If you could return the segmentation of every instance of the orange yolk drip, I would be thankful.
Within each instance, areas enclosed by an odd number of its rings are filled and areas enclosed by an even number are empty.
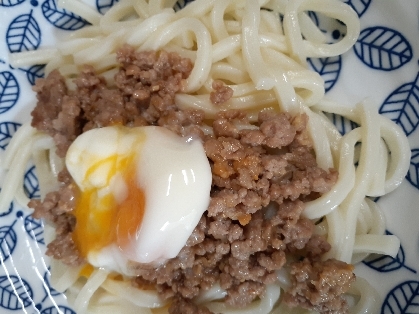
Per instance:
[[[80,271],[79,276],[87,278],[89,278],[92,273],[93,273],[94,269],[94,267],[92,265],[88,264],[84,265],[83,267]]]
[[[119,158],[115,155],[106,159],[100,160],[91,167],[86,173],[86,179],[96,171],[108,163],[111,165],[110,170],[107,177],[108,185],[114,175],[121,174],[126,186],[126,197],[118,203],[112,192],[103,195],[95,188],[79,191],[78,199],[74,213],[76,218],[76,225],[73,234],[73,239],[81,255],[86,258],[90,252],[96,252],[112,243],[116,244],[122,249],[126,248],[129,244],[131,240],[135,239],[136,233],[141,224],[143,218],[145,205],[145,198],[144,193],[138,186],[136,182],[136,169],[133,155],[126,158]]]
[[[138,228],[141,224],[144,213],[145,203],[145,199],[143,191],[139,189],[136,185],[135,176],[135,168],[130,173],[128,177],[126,182],[128,186],[128,195],[126,198],[118,207],[116,230],[117,241],[118,245],[122,248],[127,247],[131,241],[135,239]]]

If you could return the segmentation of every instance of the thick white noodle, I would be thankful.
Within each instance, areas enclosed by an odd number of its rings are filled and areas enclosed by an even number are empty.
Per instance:
[[[355,241],[354,246],[352,254],[361,253],[359,252],[366,253],[372,253],[388,255],[394,257],[396,256],[399,250],[400,246],[400,240],[396,236],[392,235],[375,235],[368,234],[364,235],[355,235]]]
[[[18,135],[16,143],[12,143],[11,148],[12,153],[6,153],[5,159],[5,165],[8,165],[4,181],[8,184],[4,184],[0,194],[0,213],[6,211],[13,200],[17,191],[22,183],[24,172],[33,152],[37,150],[46,150],[52,148],[54,145],[53,139],[48,135],[40,133],[36,133],[26,138],[24,138]],[[25,128],[22,133],[26,134],[30,134],[31,130],[27,131]],[[19,204],[25,207],[26,207],[26,204]],[[10,163],[8,162],[10,157]]]
[[[28,203],[30,200],[25,192],[24,188],[24,184],[22,179],[21,179],[18,184],[17,189],[15,193],[15,200],[21,207],[26,208]]]
[[[243,55],[246,67],[247,70],[257,90],[263,89],[266,90],[272,89],[274,85],[274,79],[271,78],[268,70],[263,60],[260,49],[259,35],[260,11],[259,2],[251,0],[246,0],[246,8],[242,23],[242,45]]]
[[[374,168],[375,158],[377,158],[378,146],[380,142],[380,128],[374,123],[373,116],[373,109],[366,106],[358,106],[357,108],[361,116],[361,127],[350,132],[358,132],[362,143],[361,156],[356,170],[354,187],[339,207],[343,214],[343,218],[346,222],[344,230],[344,235],[345,243],[337,249],[337,259],[350,263],[355,240],[356,218],[361,207],[361,203],[365,197],[365,192],[372,179],[370,170]]]
[[[13,136],[8,145],[4,156],[1,161],[0,166],[3,170],[9,169],[16,155],[18,150],[23,146],[22,143],[27,141],[27,139],[31,137],[36,133],[36,129],[31,126],[30,123],[25,123],[19,128]]]
[[[173,20],[174,16],[174,12],[170,9],[166,9],[158,14],[151,17],[145,20],[135,28],[131,30],[127,38],[127,44],[134,46],[138,46],[142,45],[153,32],[161,26],[166,25]],[[137,28],[141,28],[141,32],[137,31]]]
[[[351,287],[348,293],[360,297],[360,298],[356,305],[350,309],[350,314],[373,313],[379,313],[381,303],[381,299],[378,294],[376,290],[364,279],[360,277],[357,277],[355,283]]]
[[[42,186],[43,188],[40,192],[41,199],[44,199],[47,193],[55,190],[59,187],[56,174],[54,176],[49,158],[51,149],[46,150],[40,150],[32,152],[32,158],[35,165],[37,177],[38,178],[39,186]],[[55,149],[53,146],[51,150]],[[27,205],[27,202],[23,203]]]
[[[368,233],[370,234],[374,234],[381,235],[385,233],[385,229],[386,223],[384,214],[376,202],[374,202],[368,198],[366,198],[365,201],[365,206],[361,207],[361,211],[363,207],[367,209],[370,213],[371,216],[369,220],[369,229]]]
[[[380,130],[383,138],[386,143],[391,154],[390,161],[387,172],[385,186],[385,193],[389,193],[399,186],[402,182],[409,168],[410,164],[411,153],[409,143],[402,129],[397,125],[388,119],[380,115],[378,118],[380,122]]]
[[[107,13],[107,14],[101,17],[99,21],[99,24],[102,30],[106,34],[110,34],[114,32],[122,29],[131,28],[136,28],[142,21],[142,19],[138,17],[134,9],[136,2],[135,0],[125,0],[115,4]]]
[[[381,196],[385,194],[385,186],[389,154],[385,141],[381,137],[380,142],[378,156],[380,156],[376,162],[375,171],[371,174],[374,179],[369,186],[366,195],[372,197],[376,197]]]
[[[215,283],[209,290],[203,292],[202,291],[200,295],[195,298],[194,297],[194,302],[197,304],[207,303],[215,300],[219,300],[224,298],[227,294],[225,290],[220,287],[219,283]]]
[[[79,277],[79,274],[81,270],[81,267],[69,267],[63,264],[57,260],[51,259],[50,263],[51,267],[51,283],[55,290],[63,293],[75,284]]]
[[[357,131],[354,130],[343,137],[340,143],[340,159],[338,165],[339,176],[337,181],[330,191],[324,194],[315,200],[306,203],[306,206],[303,215],[311,219],[319,218],[330,213],[340,205],[352,189],[355,183],[355,168],[353,163],[354,155],[354,148],[356,143],[360,138],[359,130]]]
[[[385,231],[385,218],[384,214],[378,205],[367,197],[361,205],[361,209],[357,220],[357,224],[356,235],[384,235]],[[365,259],[371,252],[365,251],[360,251],[360,253],[356,253],[357,248],[355,248],[357,244],[357,240],[356,240],[354,248],[354,253],[352,257],[351,263],[355,264]],[[399,247],[396,248],[397,245],[387,251],[392,256],[396,255]],[[382,243],[377,247],[381,245],[386,244],[389,238],[386,237],[385,239],[381,238]],[[394,245],[395,241],[392,240]],[[374,249],[378,249],[375,246]]]
[[[224,16],[227,8],[231,3],[231,1],[216,1],[210,15],[211,18],[212,34],[217,42],[219,42],[223,39],[229,36],[227,29],[226,29]]]
[[[98,25],[102,16],[93,8],[79,0],[59,0],[58,2],[58,6],[62,8],[72,12],[82,17],[93,25]]]
[[[313,141],[313,146],[316,156],[316,160],[319,167],[325,170],[329,170],[330,168],[334,168],[333,156],[332,156],[330,148],[330,144],[327,136],[326,131],[321,123],[320,119],[317,114],[313,113],[309,108],[305,107],[304,112],[308,115],[309,119],[308,126],[308,130],[310,134]]]
[[[248,306],[244,308],[232,308],[228,306],[222,301],[214,301],[207,304],[204,304],[208,309],[214,313],[237,314],[265,314],[271,312],[275,304],[278,300],[280,296],[281,288],[275,284],[271,284],[266,287],[266,291],[263,298],[260,300],[254,301]]]
[[[207,96],[197,96],[186,94],[177,94],[175,97],[176,102],[179,107],[183,109],[191,108],[192,109],[199,109],[203,110],[208,118],[214,118],[217,112],[221,109],[227,110],[228,109],[240,109],[244,110],[249,109],[261,109],[266,106],[273,105],[275,102],[275,96],[271,93],[262,92],[258,92],[253,94],[236,98],[231,99],[221,106],[217,106],[211,103]]]
[[[43,64],[48,63],[56,57],[58,50],[55,48],[44,48],[41,53],[38,51],[26,51],[17,53],[9,54],[8,58],[10,63],[15,67],[21,67],[28,66],[36,64]]]
[[[118,297],[134,304],[140,307],[152,308],[161,307],[165,305],[165,303],[158,295],[157,291],[153,290],[141,290],[135,287],[129,282],[122,282],[113,280],[108,278],[102,285],[102,288],[114,295]]]
[[[325,216],[327,223],[327,241],[331,246],[331,250],[323,256],[324,259],[335,258],[338,256],[338,251],[341,246],[344,245],[345,237],[344,239],[345,222],[343,214],[339,209],[339,207],[329,213]]]
[[[141,47],[142,50],[157,50],[161,49],[175,37],[185,32],[192,32],[195,36],[197,48],[197,55],[193,69],[186,81],[186,86],[183,92],[193,92],[200,88],[204,83],[211,69],[212,50],[210,49],[212,45],[211,38],[207,29],[197,18],[182,18],[170,24],[159,32],[156,37],[149,38]]]
[[[307,40],[318,43],[322,43],[322,44],[326,43],[327,39],[325,35],[316,25],[313,21],[308,15],[308,14],[304,12],[300,12],[298,16],[300,22],[301,32],[303,36]]]
[[[78,294],[76,298],[74,303],[74,307],[78,314],[83,314],[89,312],[87,311],[90,299],[93,295],[105,281],[108,275],[108,272],[104,270],[99,268],[100,269],[95,269],[88,279],[86,283],[82,288]]]
[[[62,55],[70,55],[75,53],[78,51],[82,50],[84,47],[93,45],[98,44],[99,44],[103,37],[99,37],[91,38],[78,38],[70,39],[64,42],[56,44],[58,49]]]
[[[284,31],[289,41],[292,56],[302,64],[305,64],[308,57],[317,57],[337,55],[344,53],[354,44],[359,34],[360,28],[357,14],[351,9],[343,3],[331,0],[295,0],[287,2],[286,9],[286,15],[284,15]],[[299,22],[299,13],[303,11],[312,11],[321,13],[339,20],[347,26],[347,34],[343,39],[333,44],[328,44],[315,42],[311,42],[307,40],[303,40],[301,29]]]
[[[238,52],[241,48],[241,35],[234,35],[227,37],[213,44],[212,50],[213,50],[213,56],[212,62],[215,63],[232,55]]]

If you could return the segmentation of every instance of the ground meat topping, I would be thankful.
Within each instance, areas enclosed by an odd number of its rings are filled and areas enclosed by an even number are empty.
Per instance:
[[[163,51],[137,52],[131,47],[126,46],[118,51],[117,58],[121,65],[119,72],[115,76],[115,82],[116,88],[109,88],[104,78],[96,75],[92,67],[86,66],[81,73],[75,80],[77,91],[69,91],[64,80],[57,70],[50,73],[47,78],[38,80],[33,90],[37,92],[38,104],[32,112],[32,126],[51,135],[55,140],[58,156],[64,157],[69,146],[82,132],[95,128],[119,124],[128,126],[157,125],[165,126],[181,135],[187,135],[197,131],[192,127],[202,122],[203,116],[201,111],[193,110],[179,111],[174,103],[175,93],[181,90],[183,82],[189,75],[193,65],[189,59],[182,58],[177,54]]]
[[[233,90],[229,87],[225,85],[222,81],[218,80],[214,80],[212,84],[212,87],[214,91],[210,93],[210,101],[214,104],[216,105],[221,104],[225,102],[230,99],[233,95]]]
[[[220,282],[221,287],[227,291],[226,304],[238,307],[245,306],[255,299],[264,295],[265,285],[277,280],[275,271],[281,269],[287,262],[287,253],[315,260],[330,249],[330,245],[321,237],[314,234],[314,225],[311,221],[301,217],[304,207],[304,199],[327,191],[336,181],[338,173],[332,169],[328,172],[318,168],[311,147],[301,146],[297,136],[304,132],[305,128],[293,126],[293,119],[286,114],[266,113],[260,115],[260,125],[265,122],[277,131],[259,131],[264,139],[260,142],[242,142],[242,136],[247,136],[247,132],[226,131],[227,127],[219,131],[215,131],[219,125],[228,125],[232,131],[239,118],[242,126],[250,123],[236,112],[226,112],[218,115],[213,122],[214,135],[205,137],[204,147],[212,168],[213,178],[210,205],[185,247],[178,256],[156,270],[137,268],[138,277],[156,282],[163,296],[180,295],[185,298],[192,298],[209,288],[213,282]],[[272,212],[267,216],[267,208],[269,204]],[[282,150],[270,153],[272,147]],[[307,119],[301,118],[299,123],[307,123]],[[282,127],[284,119],[288,122]],[[282,135],[275,134],[281,130]],[[188,256],[187,263],[184,256]]]
[[[348,305],[345,299],[340,296],[349,289],[350,284],[355,281],[355,276],[353,273],[353,266],[334,259],[330,259],[323,262],[318,261],[312,262],[307,258],[300,262],[293,263],[291,267],[291,278],[293,285],[291,289],[286,292],[284,300],[290,307],[300,306],[304,308],[317,311],[321,313],[328,313],[332,314],[345,313],[348,311]]]
[[[265,110],[259,114],[257,123],[250,123],[245,112],[230,110],[218,113],[211,123],[213,134],[205,135],[201,128],[205,114],[198,110],[180,110],[175,104],[174,95],[182,89],[183,80],[187,78],[192,68],[191,60],[180,58],[177,54],[165,52],[136,52],[127,45],[117,53],[121,67],[115,78],[115,86],[109,86],[104,79],[96,75],[92,67],[86,67],[75,81],[77,90],[69,91],[58,71],[53,71],[46,79],[38,80],[34,89],[38,94],[38,103],[32,114],[32,126],[53,136],[57,147],[57,154],[63,158],[69,146],[79,134],[93,128],[119,124],[128,126],[157,125],[165,127],[182,136],[192,136],[201,138],[212,172],[211,203],[178,256],[157,267],[132,263],[131,267],[137,276],[133,281],[136,286],[154,285],[163,299],[172,299],[170,313],[207,313],[207,309],[198,309],[190,300],[217,283],[227,292],[226,303],[240,308],[264,295],[266,285],[276,281],[276,271],[287,265],[292,268],[293,285],[287,293],[287,303],[332,313],[338,309],[344,314],[347,308],[339,296],[346,291],[351,281],[352,267],[340,262],[320,262],[321,255],[330,250],[330,246],[323,237],[315,234],[313,222],[301,216],[306,201],[314,199],[331,189],[338,176],[335,170],[318,168],[307,128],[308,117],[303,114],[292,117],[288,114]],[[70,236],[76,223],[73,214],[76,191],[72,179],[64,169],[60,178],[61,186],[59,191],[49,193],[43,201],[31,201],[29,206],[35,209],[34,217],[46,219],[56,226],[57,238],[49,244],[47,254],[70,265],[78,265],[84,262]],[[215,100],[222,102],[232,97],[230,92],[221,82],[214,82]],[[342,284],[327,291],[323,285],[300,279],[302,272],[318,281],[333,283],[334,278],[342,278]],[[325,293],[333,295],[332,300],[320,304],[317,297]],[[304,260],[293,264],[291,260]]]
[[[169,313],[174,314],[211,314],[211,313],[207,308],[203,307],[199,307],[192,302],[186,299],[176,296],[171,304],[169,308]]]
[[[29,207],[34,209],[32,216],[37,219],[44,218],[48,223],[52,223],[55,228],[56,238],[47,245],[46,255],[51,256],[70,266],[78,266],[85,263],[85,259],[81,257],[75,244],[72,238],[72,233],[76,223],[76,219],[71,213],[75,206],[75,196],[77,189],[68,172],[64,170],[59,174],[59,179],[62,184],[58,191],[48,192],[43,201],[32,199],[28,204]]]

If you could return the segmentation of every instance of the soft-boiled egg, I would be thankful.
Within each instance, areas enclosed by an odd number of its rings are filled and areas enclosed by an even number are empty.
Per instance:
[[[79,136],[71,145],[67,153],[65,162],[68,170],[79,189],[74,213],[77,221],[73,235],[74,240],[81,254],[95,267],[102,267],[123,273],[129,272],[129,261],[158,264],[176,256],[182,248],[209,204],[212,177],[210,167],[202,144],[199,140],[185,139],[162,127],[153,126],[129,128],[121,126],[112,126],[88,131]]]

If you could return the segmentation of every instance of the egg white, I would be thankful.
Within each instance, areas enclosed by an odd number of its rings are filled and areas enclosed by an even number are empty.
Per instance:
[[[127,185],[122,171],[115,171],[115,163],[101,161],[121,159],[134,155],[136,185],[144,192],[145,198],[144,213],[141,224],[137,227],[135,236],[124,248],[113,243],[98,250],[90,250],[87,259],[94,267],[102,267],[122,273],[129,273],[129,265],[133,262],[145,264],[158,264],[176,256],[182,248],[209,204],[212,177],[210,166],[202,144],[199,140],[185,139],[162,127],[153,126],[130,128],[116,126],[90,130],[80,135],[69,148],[66,158],[66,167],[83,194],[87,190],[95,189],[99,198],[97,206],[103,206],[100,198],[112,194],[119,204],[123,201],[127,194]],[[99,210],[106,210],[106,208],[95,208]]]

